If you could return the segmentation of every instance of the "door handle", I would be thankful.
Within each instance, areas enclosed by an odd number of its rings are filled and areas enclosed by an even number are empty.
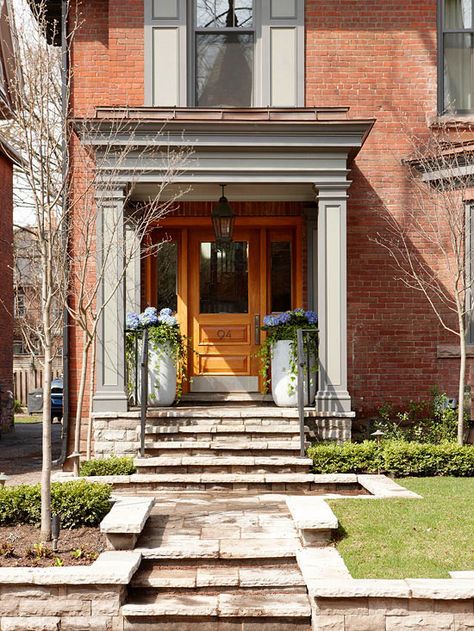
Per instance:
[[[258,314],[254,316],[254,331],[255,345],[260,345],[261,332],[260,327],[260,315]]]

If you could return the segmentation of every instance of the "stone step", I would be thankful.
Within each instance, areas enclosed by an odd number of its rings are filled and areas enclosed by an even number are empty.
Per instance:
[[[207,434],[246,433],[283,434],[299,434],[299,427],[296,423],[286,424],[252,424],[244,423],[238,418],[236,424],[206,424],[202,423],[186,424],[167,424],[145,425],[146,433],[163,434],[169,433],[194,434],[209,433]]]
[[[300,449],[300,445],[299,440],[288,439],[279,441],[273,440],[233,440],[226,441],[219,440],[209,441],[200,440],[192,441],[175,441],[171,440],[147,441],[145,444],[146,453],[150,456],[157,456],[174,453],[183,456],[191,456],[217,454],[224,456],[234,455],[255,456],[262,456],[299,455]],[[309,446],[306,442],[304,446]]]
[[[276,587],[281,588],[296,588],[305,587],[305,583],[300,570],[296,567],[288,567],[284,565],[260,567],[253,567],[238,565],[201,565],[196,567],[166,566],[153,566],[139,570],[132,580],[131,587],[136,590],[143,589],[177,590],[214,588],[218,589],[233,588],[252,589]]]
[[[179,418],[182,419],[209,419],[213,418],[220,419],[233,419],[237,418],[242,419],[298,419],[298,409],[278,407],[274,405],[200,405],[196,404],[191,406],[182,405],[169,408],[149,408],[147,414],[147,419]],[[308,408],[307,412],[311,413],[314,412],[314,408]]]
[[[265,417],[261,418],[256,416],[252,418],[232,417],[225,417],[221,418],[211,417],[184,417],[168,416],[166,417],[151,418],[147,417],[147,427],[153,428],[156,427],[167,427],[171,426],[186,427],[197,427],[224,428],[244,426],[250,426],[267,427],[278,426],[291,427],[299,430],[299,418],[285,418],[277,417],[273,418]]]
[[[308,473],[312,464],[312,459],[290,456],[264,456],[260,457],[248,456],[164,456],[145,458],[135,458],[135,465],[139,474],[152,473],[233,473]]]
[[[279,593],[273,590],[268,593],[241,592],[212,594],[163,594],[145,595],[140,599],[123,605],[121,611],[126,618],[148,617],[155,619],[155,624],[159,625],[159,619],[174,616],[181,618],[206,617],[231,618],[285,618],[289,622],[294,619],[303,619],[309,624],[311,609],[307,594],[291,594],[290,598],[286,593]]]
[[[162,541],[159,534],[156,539],[151,535],[145,535],[138,542],[136,550],[142,554],[143,559],[166,560],[180,560],[180,563],[192,559],[218,559],[222,560],[263,559],[272,560],[274,565],[278,564],[279,559],[295,559],[298,552],[301,548],[299,538],[290,536],[280,539],[271,538],[257,539],[200,539],[177,537]]]

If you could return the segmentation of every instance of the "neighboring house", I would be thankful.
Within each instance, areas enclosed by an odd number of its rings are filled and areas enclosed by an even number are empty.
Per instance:
[[[0,433],[8,431],[13,427],[13,327],[13,174],[13,166],[21,160],[18,154],[3,138],[0,125],[0,269],[1,273],[0,294]],[[7,0],[0,0],[0,122],[8,119],[12,110],[12,88],[16,85],[14,75],[17,70],[15,62],[14,50],[9,20],[9,9]]]
[[[150,305],[175,307],[182,327],[199,353],[190,365],[191,391],[204,395],[221,391],[260,392],[262,385],[255,356],[259,341],[255,331],[265,314],[304,305],[319,312],[321,369],[315,408],[327,417],[370,414],[382,403],[425,397],[434,384],[455,396],[457,360],[438,352],[441,345],[453,344],[421,297],[395,280],[389,255],[368,237],[384,230],[387,212],[400,221],[413,193],[402,160],[410,154],[410,135],[426,136],[429,124],[449,108],[454,119],[472,120],[474,112],[474,82],[470,63],[474,45],[471,1],[441,0],[428,2],[364,0],[258,0],[213,1],[195,0],[82,0],[80,29],[73,42],[72,117],[82,144],[73,144],[76,159],[91,142],[99,149],[137,140],[150,149],[143,177],[138,179],[121,164],[112,190],[96,192],[101,216],[127,218],[124,192],[133,179],[132,204],[157,193],[165,171],[151,150],[193,145],[193,153],[177,177],[177,184],[190,188],[176,210],[149,237],[157,241],[167,237],[167,245],[141,265],[138,259],[104,313],[97,349],[97,367],[93,400],[94,411],[124,413],[128,407],[124,358],[124,314]],[[232,253],[226,261],[215,247],[211,211],[221,194],[221,183],[236,214]],[[76,390],[81,335],[71,330],[70,395]],[[120,138],[106,133],[116,118],[123,120]],[[59,15],[60,2],[50,2],[51,16]],[[118,277],[116,269],[103,283],[110,287]],[[97,231],[99,247],[108,234]]]
[[[34,227],[17,227],[14,231],[14,273],[13,277],[14,289],[14,320],[13,343],[13,387],[15,399],[23,406],[27,406],[27,394],[33,390],[42,387],[43,381],[41,342],[38,336],[41,329],[41,279],[38,273],[40,266],[40,260]],[[62,337],[61,314],[58,306],[58,311],[54,312],[54,317],[59,320],[53,343],[53,351],[55,355],[53,365],[53,377],[62,377]]]

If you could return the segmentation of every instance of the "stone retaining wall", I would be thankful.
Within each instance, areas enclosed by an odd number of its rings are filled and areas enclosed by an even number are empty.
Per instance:
[[[134,412],[132,417],[112,415],[95,416],[93,420],[94,452],[94,458],[105,458],[111,455],[123,456],[128,455],[136,456],[140,447],[140,420]]]
[[[126,587],[121,585],[49,586],[18,584],[18,585],[0,585],[0,631],[55,631],[59,630],[76,631],[100,631],[120,629],[123,624],[119,609],[125,597]]]
[[[313,631],[459,631],[470,631],[474,630],[473,599],[449,600],[431,599],[395,598],[315,598],[313,605]]]

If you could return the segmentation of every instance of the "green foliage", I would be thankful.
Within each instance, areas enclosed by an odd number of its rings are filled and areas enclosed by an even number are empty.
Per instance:
[[[76,528],[82,526],[97,526],[110,510],[111,506],[110,502],[111,490],[111,486],[106,484],[92,483],[84,481],[73,481],[62,483],[56,483],[52,485],[52,512],[58,514],[63,528]]]
[[[112,456],[108,458],[100,460],[90,460],[82,463],[80,469],[80,476],[100,476],[123,475],[130,475],[136,472],[136,469],[132,457],[124,457]]]
[[[26,554],[27,558],[39,560],[39,559],[43,559],[52,558],[53,554],[52,550],[43,543],[37,543],[33,545],[33,548],[29,549]]]
[[[410,401],[406,411],[396,411],[389,403],[379,408],[379,419],[373,424],[373,429],[383,431],[386,439],[404,440],[425,443],[437,443],[456,440],[457,434],[457,410],[449,407],[447,394],[438,392],[435,388],[431,401]],[[466,421],[468,418],[468,413],[466,413]]]
[[[342,445],[320,443],[312,445],[308,450],[308,456],[313,459],[313,472],[318,473],[371,473],[388,472],[399,477],[414,476],[445,476],[468,477],[474,476],[474,446],[461,446],[456,443],[447,441],[437,444],[419,443],[400,440],[384,440],[379,445],[373,441],[366,441],[362,443],[346,443]]]
[[[62,528],[76,528],[82,526],[97,526],[110,509],[111,486],[106,484],[90,483],[84,480],[52,484],[52,512],[59,515]],[[41,504],[40,484],[31,486],[24,485],[0,488],[0,526],[22,524],[30,524],[36,526],[40,524]]]
[[[21,401],[14,399],[13,406],[13,412],[16,416],[16,414],[21,414],[23,409]]]

